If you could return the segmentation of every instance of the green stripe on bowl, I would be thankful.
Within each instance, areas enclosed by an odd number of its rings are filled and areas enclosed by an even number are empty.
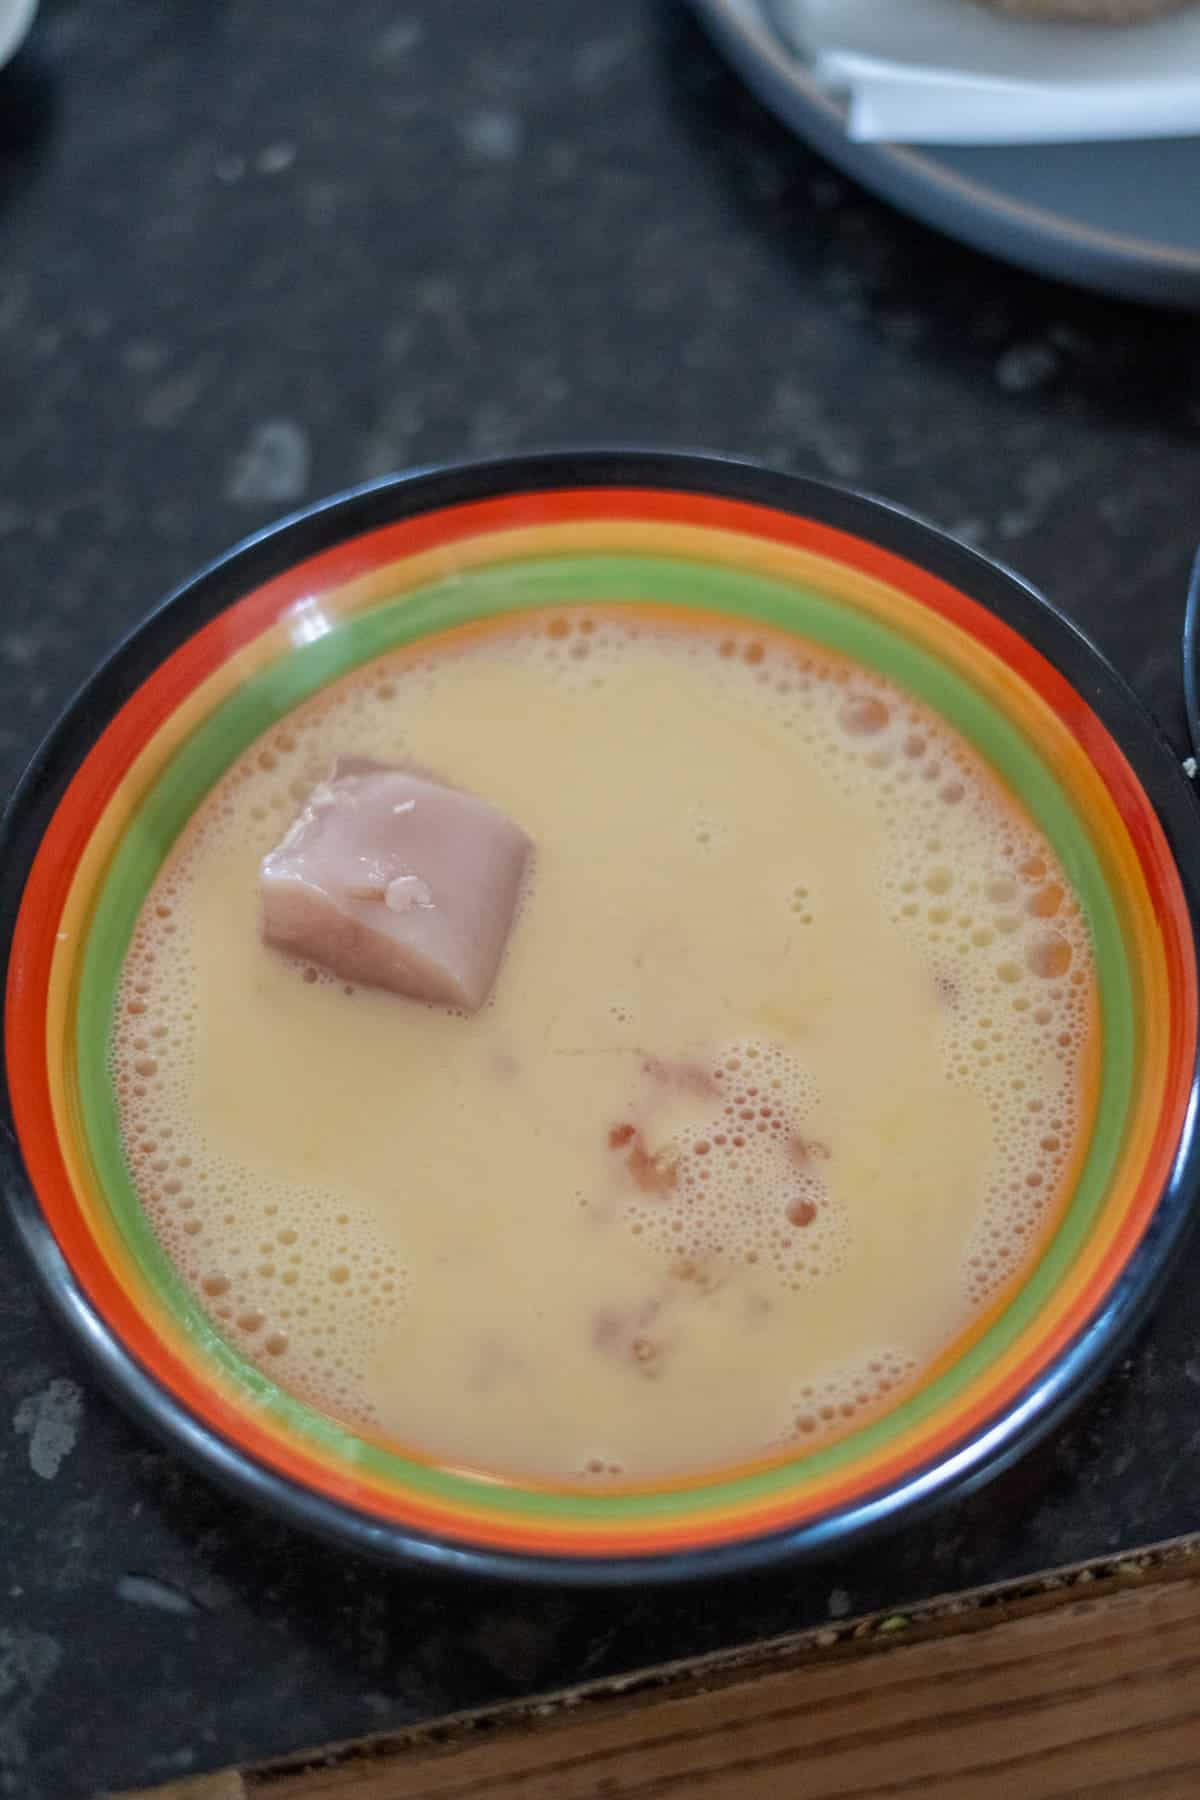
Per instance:
[[[863,1460],[880,1457],[900,1434],[926,1422],[964,1392],[1036,1319],[1084,1244],[1106,1196],[1131,1104],[1137,1025],[1133,988],[1118,913],[1085,824],[1034,747],[989,700],[935,657],[872,617],[810,589],[686,559],[595,554],[497,564],[435,582],[342,622],[250,679],[207,718],[171,759],[121,838],[97,895],[84,954],[76,1021],[77,1103],[96,1179],[154,1305],[164,1308],[185,1331],[198,1356],[212,1363],[240,1394],[321,1456],[430,1501],[506,1515],[615,1526],[761,1503],[833,1477]],[[600,1495],[537,1491],[426,1465],[368,1443],[276,1386],[216,1332],[166,1257],[143,1213],[123,1155],[108,1049],[120,969],[143,903],[172,843],[226,769],[286,712],[361,664],[423,636],[502,614],[575,603],[652,603],[737,616],[778,627],[875,669],[934,709],[974,745],[1023,803],[1057,853],[1085,912],[1092,933],[1101,1001],[1102,1075],[1093,1138],[1074,1194],[1058,1229],[1024,1286],[983,1336],[949,1369],[883,1417],[838,1441],[768,1470],[655,1494]]]

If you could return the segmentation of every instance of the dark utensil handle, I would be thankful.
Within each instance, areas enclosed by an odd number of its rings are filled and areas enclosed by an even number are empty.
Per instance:
[[[1192,754],[1185,764],[1188,774],[1194,778],[1200,761],[1200,669],[1197,664],[1200,653],[1200,549],[1198,549],[1192,567],[1186,602],[1183,635],[1183,684],[1186,718]]]

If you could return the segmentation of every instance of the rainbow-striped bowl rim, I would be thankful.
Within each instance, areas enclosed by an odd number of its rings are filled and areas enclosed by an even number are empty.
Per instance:
[[[1175,758],[1121,680],[1065,620],[1007,572],[908,516],[856,494],[734,463],[650,452],[583,452],[447,469],[382,483],[312,509],[237,549],[163,605],[90,682],[36,758],[5,816],[1,900],[12,928],[5,1013],[8,1104],[15,1137],[6,1184],[16,1220],[55,1303],[119,1397],[208,1471],[300,1523],[394,1558],[539,1579],[593,1581],[712,1573],[838,1541],[1000,1467],[1058,1417],[1111,1358],[1152,1297],[1187,1222],[1194,1165],[1191,1128],[1197,1079],[1197,982],[1193,942],[1200,882],[1193,804]],[[935,706],[982,751],[1051,838],[1087,910],[1097,950],[1102,1035],[1092,1129],[1064,1214],[1032,1271],[912,1394],[887,1414],[830,1446],[696,1480],[602,1494],[484,1479],[357,1436],[277,1389],[213,1331],[164,1258],[139,1210],[121,1155],[105,1055],[114,984],[140,901],[177,832],[226,766],[288,707],[364,659],[428,634],[527,609],[576,603],[700,610],[803,636],[876,666]]]

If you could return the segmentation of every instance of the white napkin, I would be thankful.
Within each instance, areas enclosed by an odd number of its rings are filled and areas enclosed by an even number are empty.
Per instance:
[[[1012,18],[965,0],[770,0],[769,11],[795,47],[808,57],[818,82],[848,100],[848,132],[853,139],[943,143],[1023,143],[1200,134],[1200,7],[1133,27],[1049,23]]]

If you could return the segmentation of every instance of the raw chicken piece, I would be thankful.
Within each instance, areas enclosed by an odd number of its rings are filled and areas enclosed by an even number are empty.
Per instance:
[[[420,775],[357,758],[341,758],[329,780],[318,784],[282,842],[261,863],[262,931],[268,943],[356,983],[383,987],[407,997],[476,1011],[491,991],[510,931],[530,842],[523,831],[483,800]]]

